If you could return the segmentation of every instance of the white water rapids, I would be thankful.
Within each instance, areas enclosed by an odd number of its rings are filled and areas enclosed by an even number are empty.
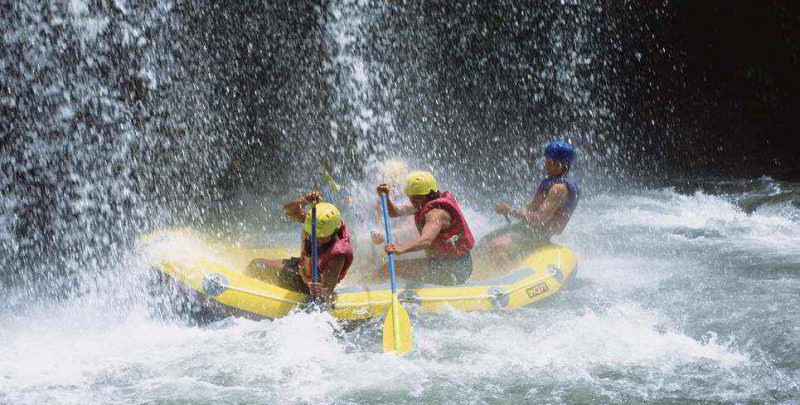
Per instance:
[[[232,318],[198,328],[176,320],[152,318],[143,293],[147,269],[133,265],[110,274],[85,295],[68,303],[31,305],[24,312],[0,314],[0,403],[416,403],[420,402],[467,403],[571,402],[628,403],[657,400],[743,402],[749,400],[786,403],[799,399],[800,303],[800,228],[789,207],[768,204],[748,215],[731,202],[748,194],[716,196],[699,192],[687,195],[668,189],[587,196],[560,242],[575,249],[580,256],[580,270],[572,287],[546,302],[522,310],[418,316],[415,320],[416,350],[404,358],[381,354],[375,324],[347,334],[336,333],[327,315],[299,314],[275,321],[255,321]]]

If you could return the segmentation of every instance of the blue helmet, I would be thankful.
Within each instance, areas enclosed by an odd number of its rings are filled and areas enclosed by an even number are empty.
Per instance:
[[[571,145],[563,141],[553,141],[546,146],[544,156],[553,160],[571,165],[573,164],[576,158],[576,149]]]

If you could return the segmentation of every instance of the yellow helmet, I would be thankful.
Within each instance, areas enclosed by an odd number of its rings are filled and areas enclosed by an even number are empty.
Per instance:
[[[409,196],[424,196],[434,191],[438,191],[438,185],[436,180],[432,174],[424,171],[416,171],[411,173],[406,177],[405,194]]]
[[[323,238],[331,235],[337,231],[341,224],[341,216],[339,211],[334,204],[321,202],[316,205],[316,229],[318,238]],[[306,214],[304,229],[307,234],[311,235],[312,231],[312,217],[310,209]]]

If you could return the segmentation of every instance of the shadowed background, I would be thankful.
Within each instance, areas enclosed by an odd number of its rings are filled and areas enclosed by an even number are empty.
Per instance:
[[[362,179],[369,164],[390,155],[402,156],[471,185],[476,195],[502,194],[529,182],[536,169],[529,164],[547,140],[566,137],[580,147],[582,163],[577,173],[597,187],[621,183],[678,184],[697,175],[797,178],[798,88],[798,5],[789,1],[738,2],[496,2],[392,2],[186,3],[150,0],[131,4],[121,1],[2,3],[4,46],[0,50],[1,161],[3,278],[16,279],[69,272],[87,262],[114,261],[99,251],[126,244],[141,231],[165,224],[196,221],[233,200],[264,207],[264,195],[289,196],[319,183],[319,161],[329,166],[338,179]]]

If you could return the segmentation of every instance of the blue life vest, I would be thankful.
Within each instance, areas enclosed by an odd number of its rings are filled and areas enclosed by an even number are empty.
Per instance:
[[[574,212],[577,207],[580,196],[580,188],[571,178],[563,177],[548,177],[542,181],[537,189],[536,194],[544,196],[554,184],[565,184],[569,191],[569,198],[566,204],[565,209],[568,213],[569,216]]]

